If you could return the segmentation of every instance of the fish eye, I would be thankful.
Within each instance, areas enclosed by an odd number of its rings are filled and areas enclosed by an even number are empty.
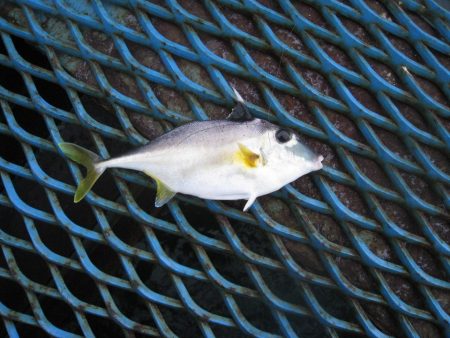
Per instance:
[[[278,142],[281,143],[285,143],[291,140],[293,133],[288,130],[284,129],[280,129],[276,132],[275,136]]]

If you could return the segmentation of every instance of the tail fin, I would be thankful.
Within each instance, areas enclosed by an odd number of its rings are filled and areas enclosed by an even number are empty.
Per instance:
[[[86,168],[87,172],[86,176],[79,184],[75,193],[74,198],[74,202],[77,203],[82,200],[85,196],[91,189],[94,184],[101,175],[104,172],[105,168],[97,168],[96,164],[101,160],[99,156],[92,152],[84,148],[72,143],[60,143],[58,146],[67,157],[73,161],[82,165]]]

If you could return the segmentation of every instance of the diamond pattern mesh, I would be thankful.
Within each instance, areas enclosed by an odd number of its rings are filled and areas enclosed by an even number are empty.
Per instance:
[[[449,156],[450,134],[450,10],[445,1],[308,0],[302,1],[241,0],[195,1],[0,0],[0,335],[19,336],[243,336],[417,336],[436,337],[448,334],[450,306]],[[75,206],[71,198],[83,172],[61,154],[55,144],[65,141],[78,143],[106,157],[117,155],[188,121],[224,118],[234,105],[232,86],[241,93],[256,116],[296,129],[310,147],[325,157],[323,170],[303,177],[270,196],[259,198],[249,213],[242,213],[242,201],[222,202],[179,196],[160,210],[153,207],[155,187],[152,181],[139,173],[120,170],[107,171],[84,201]]]

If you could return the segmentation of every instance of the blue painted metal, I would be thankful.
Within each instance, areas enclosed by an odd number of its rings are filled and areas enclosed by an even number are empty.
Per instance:
[[[440,1],[305,0],[302,8],[290,1],[227,0],[194,2],[170,0],[154,2],[140,0],[90,1],[17,0],[12,2],[0,1],[1,67],[16,71],[24,85],[9,88],[6,81],[0,82],[0,134],[4,150],[0,151],[0,249],[0,317],[0,331],[12,337],[39,329],[53,336],[93,336],[110,329],[106,334],[187,335],[317,336],[350,333],[379,337],[392,335],[431,336],[449,333],[450,263],[449,216],[450,154],[450,13]],[[325,169],[256,203],[250,213],[242,213],[237,205],[179,196],[162,210],[151,209],[151,182],[140,174],[116,170],[108,183],[100,182],[79,206],[68,202],[82,173],[75,164],[65,161],[55,144],[75,139],[93,143],[102,156],[147,142],[142,125],[157,126],[160,131],[191,120],[211,118],[209,106],[231,108],[233,104],[232,84],[249,97],[250,87],[238,88],[241,83],[252,83],[261,98],[248,102],[256,115],[291,127],[326,147],[320,148],[325,156]],[[280,94],[304,102],[315,123],[294,114]],[[62,90],[69,104],[61,105],[42,91],[42,82]],[[26,44],[47,60],[48,67],[22,55]],[[26,108],[42,123],[41,132],[22,118]],[[269,54],[279,67],[270,69],[253,51]],[[90,281],[74,292],[74,274]],[[230,44],[224,50],[207,43],[215,39]],[[410,106],[422,122],[399,107],[399,102]],[[86,102],[87,97],[100,102],[93,111]],[[190,248],[186,251],[170,247],[175,242]],[[140,59],[131,43],[146,51]],[[333,120],[330,111],[338,114],[343,126]],[[29,270],[36,260],[41,261],[38,271]],[[144,279],[142,265],[151,269]],[[315,189],[306,191],[300,186],[310,184]],[[391,212],[395,205],[406,213]],[[13,291],[13,304],[5,300]],[[360,164],[361,157],[374,164]],[[384,175],[386,185],[375,178]],[[118,291],[134,297],[118,296]],[[103,108],[107,117],[97,114]],[[114,256],[110,266],[104,262]]]

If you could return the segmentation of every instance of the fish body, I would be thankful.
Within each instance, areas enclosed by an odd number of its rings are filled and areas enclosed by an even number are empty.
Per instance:
[[[61,150],[71,159],[86,166],[88,172],[86,177],[80,184],[75,195],[76,202],[84,197],[101,174],[108,168],[121,168],[141,171],[152,177],[157,183],[156,207],[163,205],[177,193],[181,193],[213,200],[226,200],[247,199],[244,210],[248,209],[257,197],[276,191],[285,185],[312,171],[321,169],[323,157],[316,154],[304,145],[293,131],[277,126],[267,121],[254,118],[244,120],[231,118],[226,120],[197,121],[179,127],[159,137],[148,144],[118,157],[101,161],[96,154],[68,142],[60,144]]]

